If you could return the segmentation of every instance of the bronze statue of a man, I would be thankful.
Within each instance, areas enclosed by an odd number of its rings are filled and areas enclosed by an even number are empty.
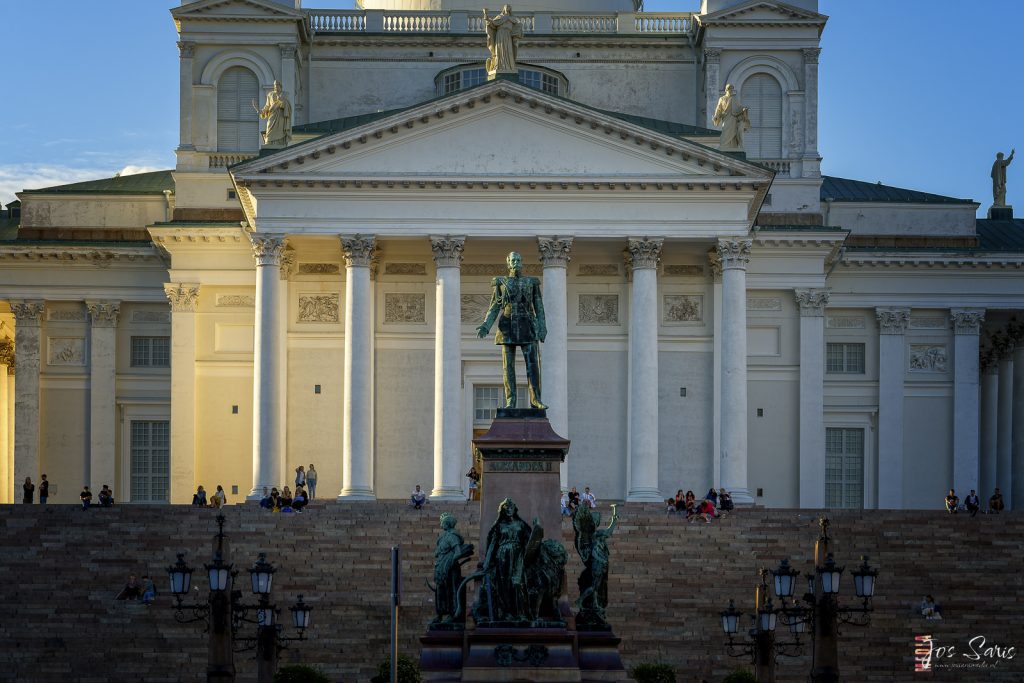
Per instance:
[[[518,252],[511,252],[507,258],[509,276],[492,278],[493,295],[484,322],[476,329],[480,338],[486,338],[496,318],[499,323],[494,342],[502,347],[505,403],[507,408],[515,408],[517,401],[516,390],[515,357],[516,347],[522,348],[526,366],[531,406],[540,409],[546,408],[541,399],[541,388],[539,344],[545,340],[547,331],[539,278],[521,276],[522,258]]]

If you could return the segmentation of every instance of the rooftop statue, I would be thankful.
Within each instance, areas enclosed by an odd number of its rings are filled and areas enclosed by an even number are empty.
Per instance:
[[[577,626],[581,628],[603,629],[608,627],[606,619],[606,610],[608,603],[608,578],[610,559],[608,542],[614,531],[618,519],[617,506],[612,504],[612,517],[607,527],[600,529],[600,514],[584,505],[579,506],[573,516],[573,523],[576,549],[584,565],[584,569],[578,580],[580,595],[575,605],[579,611],[577,615]]]
[[[996,158],[992,166],[991,175],[993,186],[993,206],[998,207],[1006,207],[1006,196],[1007,168],[1013,160],[1016,149],[1012,149],[1010,155],[1004,161],[1004,154],[1001,152],[997,153]]]
[[[520,253],[512,252],[507,257],[509,276],[492,278],[492,299],[483,323],[477,328],[478,336],[485,339],[497,318],[498,326],[494,344],[502,346],[505,404],[506,408],[515,408],[517,402],[516,389],[515,358],[516,346],[523,349],[530,395],[531,406],[540,409],[547,409],[541,399],[541,388],[539,344],[545,340],[547,331],[539,278],[521,276],[522,262]]]
[[[720,151],[743,151],[743,133],[750,129],[750,124],[748,108],[742,106],[733,84],[727,84],[724,93],[718,101],[712,120],[713,124],[722,127],[720,146]]]
[[[440,515],[440,525],[443,532],[436,542],[434,573],[434,585],[427,585],[434,592],[436,617],[430,626],[451,628],[457,624],[459,629],[465,622],[465,588],[461,571],[461,567],[472,555],[474,548],[473,544],[465,544],[463,538],[455,529],[457,522],[455,517],[446,512]]]
[[[487,45],[490,55],[486,62],[486,68],[489,79],[494,79],[497,74],[517,74],[517,43],[524,33],[522,22],[511,14],[511,6],[507,4],[502,8],[501,13],[492,18],[489,17],[487,8],[483,9],[487,40]]]
[[[275,79],[272,91],[268,93],[265,105],[262,109],[257,108],[255,100],[252,102],[258,113],[260,118],[267,120],[267,125],[262,137],[265,146],[274,147],[283,147],[289,144],[292,133],[292,105],[282,90],[282,84]]]

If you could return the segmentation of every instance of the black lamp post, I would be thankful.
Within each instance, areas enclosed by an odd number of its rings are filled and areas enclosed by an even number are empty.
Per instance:
[[[243,604],[241,591],[231,589],[237,573],[231,564],[225,561],[223,528],[226,517],[217,515],[218,533],[212,562],[204,565],[209,580],[210,592],[206,603],[186,603],[194,570],[184,561],[184,553],[177,554],[177,562],[167,568],[172,593],[175,597],[175,619],[181,623],[204,621],[209,635],[207,681],[220,681],[231,682],[235,681],[234,652],[256,648],[258,667],[258,681],[270,683],[276,671],[279,653],[285,646],[283,641],[304,640],[305,630],[310,626],[312,607],[305,603],[300,595],[296,604],[290,608],[298,637],[281,637],[281,626],[277,622],[277,607],[270,602],[271,589],[276,568],[266,561],[266,553],[260,553],[256,563],[249,569],[253,594],[258,596],[258,604]],[[255,638],[238,637],[242,622],[256,623],[257,633]],[[251,610],[255,615],[255,620],[247,617]],[[236,642],[242,643],[242,647],[235,649]]]
[[[783,596],[781,607],[775,607],[768,593],[768,570],[762,568],[759,572],[761,582],[755,589],[755,613],[750,615],[753,619],[753,627],[748,632],[748,639],[738,643],[732,638],[739,632],[739,623],[743,615],[731,600],[728,609],[720,613],[723,631],[728,638],[727,651],[731,657],[750,657],[755,667],[755,677],[759,683],[775,683],[775,664],[777,656],[797,656],[801,653],[800,630],[790,628],[791,640],[785,641],[776,640],[776,629],[780,616],[783,616],[783,623],[787,623],[785,615],[788,608]]]

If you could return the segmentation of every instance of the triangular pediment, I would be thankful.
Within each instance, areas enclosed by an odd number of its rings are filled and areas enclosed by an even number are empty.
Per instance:
[[[780,2],[776,2],[769,0],[750,0],[749,2],[699,17],[700,22],[704,25],[723,24],[784,24],[791,25],[795,23],[806,24],[823,25],[828,21],[828,16]]]
[[[678,179],[770,181],[770,171],[705,146],[682,139],[507,81],[498,81],[432,101],[336,133],[330,134],[246,162],[231,169],[235,178],[255,180],[272,178],[357,179],[394,177],[436,181],[473,178],[518,180],[599,181],[610,179]]]
[[[232,18],[292,20],[304,20],[305,16],[302,12],[281,4],[266,0],[200,0],[171,10],[172,15],[176,21],[187,20],[212,20]]]

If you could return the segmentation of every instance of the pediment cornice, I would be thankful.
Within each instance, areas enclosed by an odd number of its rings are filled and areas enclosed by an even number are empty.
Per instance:
[[[198,1],[172,9],[171,13],[180,31],[181,20],[198,21],[230,21],[235,20],[258,21],[283,21],[288,22],[305,21],[306,17],[305,13],[267,0],[198,0]],[[225,9],[234,10],[224,13]]]
[[[828,19],[826,15],[796,7],[785,3],[771,0],[750,0],[749,2],[705,15],[698,15],[697,18],[701,25],[706,26],[720,25],[773,26],[779,27],[783,26],[806,25],[823,27]],[[774,16],[768,18],[761,16],[766,12]]]

